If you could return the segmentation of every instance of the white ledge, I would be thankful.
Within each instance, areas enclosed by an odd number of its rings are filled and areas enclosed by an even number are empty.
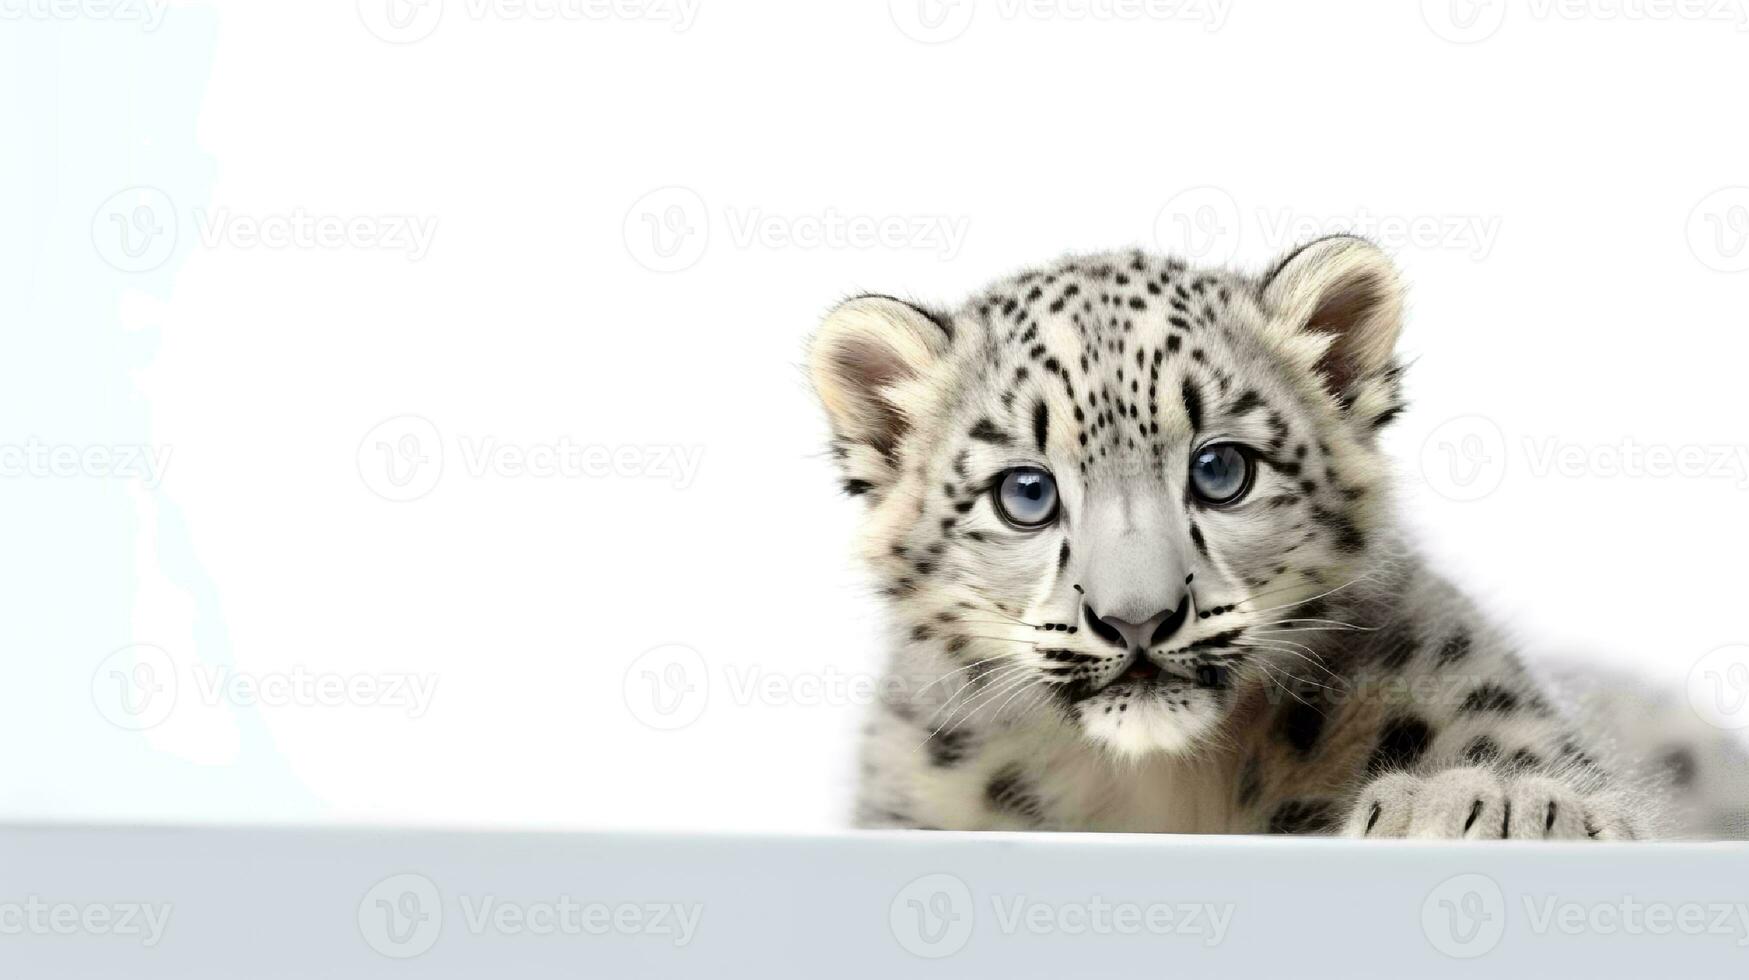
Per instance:
[[[717,977],[1460,976],[1482,967],[1504,976],[1749,976],[1749,844],[1464,844],[1271,838],[858,832],[808,837],[361,830],[11,827],[0,830],[0,954],[11,976],[244,977]]]

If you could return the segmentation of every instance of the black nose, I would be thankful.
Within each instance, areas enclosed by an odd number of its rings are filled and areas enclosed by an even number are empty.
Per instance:
[[[1113,616],[1100,617],[1090,606],[1084,606],[1088,629],[1107,642],[1124,649],[1145,649],[1164,642],[1177,632],[1187,618],[1190,598],[1186,594],[1173,609],[1160,611],[1138,623]]]

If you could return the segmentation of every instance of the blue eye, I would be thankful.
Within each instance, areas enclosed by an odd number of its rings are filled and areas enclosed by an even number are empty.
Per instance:
[[[997,508],[1004,518],[1015,526],[1028,529],[1044,526],[1056,517],[1058,506],[1057,489],[1053,477],[1046,471],[1033,467],[1020,467],[1008,471],[1002,475],[997,484],[996,493]]]
[[[1247,452],[1236,444],[1225,443],[1205,447],[1197,451],[1191,460],[1190,473],[1192,489],[1201,500],[1217,505],[1235,503],[1251,486],[1252,462]]]

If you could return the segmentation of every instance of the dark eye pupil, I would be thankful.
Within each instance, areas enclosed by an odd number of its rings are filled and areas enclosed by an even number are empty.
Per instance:
[[[1192,482],[1197,494],[1209,502],[1224,503],[1236,499],[1246,486],[1250,464],[1245,455],[1233,446],[1217,446],[1200,451],[1192,464]]]
[[[1056,489],[1052,476],[1041,470],[1026,468],[1009,471],[1001,478],[997,501],[1002,513],[1010,521],[1023,527],[1037,527],[1049,522],[1054,517],[1057,506]]]

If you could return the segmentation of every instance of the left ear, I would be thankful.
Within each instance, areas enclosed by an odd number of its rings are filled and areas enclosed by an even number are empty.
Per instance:
[[[1394,352],[1402,325],[1404,303],[1401,281],[1391,260],[1375,244],[1354,236],[1335,236],[1311,242],[1281,259],[1261,282],[1261,299],[1278,328],[1292,335],[1295,348],[1316,359],[1310,364],[1345,411],[1375,428],[1389,421],[1401,409]]]

